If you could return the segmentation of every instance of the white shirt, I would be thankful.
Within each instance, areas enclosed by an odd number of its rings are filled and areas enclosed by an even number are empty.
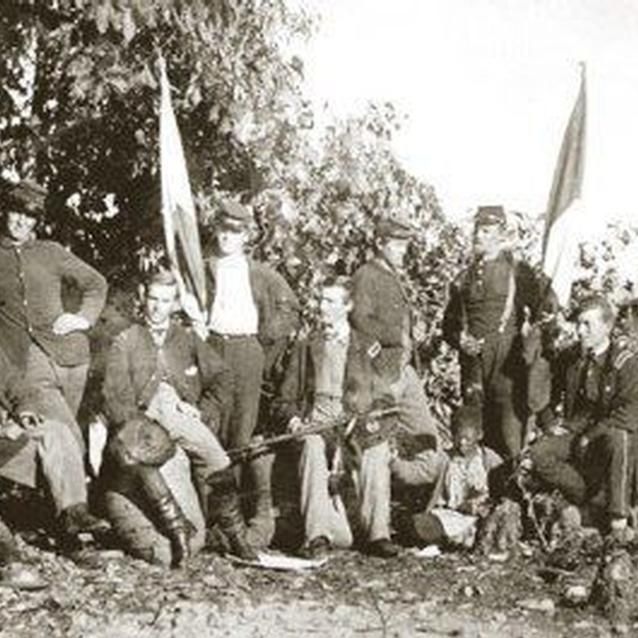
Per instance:
[[[218,258],[215,264],[215,295],[210,314],[209,329],[213,332],[228,335],[256,335],[258,328],[258,314],[250,283],[248,261],[244,254],[238,254]]]

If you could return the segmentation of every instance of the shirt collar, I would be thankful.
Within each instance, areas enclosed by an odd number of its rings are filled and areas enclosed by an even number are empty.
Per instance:
[[[151,337],[155,343],[163,344],[167,339],[172,325],[172,321],[170,319],[163,324],[152,324],[147,320],[145,321],[145,325],[148,330]]]

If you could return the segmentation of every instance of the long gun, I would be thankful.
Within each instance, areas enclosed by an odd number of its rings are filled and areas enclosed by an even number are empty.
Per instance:
[[[233,464],[240,463],[271,452],[279,445],[293,441],[300,440],[308,436],[331,431],[344,426],[344,439],[349,436],[358,420],[363,417],[367,421],[372,421],[390,416],[396,415],[400,410],[396,407],[372,410],[365,415],[355,415],[326,424],[308,426],[298,431],[274,436],[240,447],[226,451]]]

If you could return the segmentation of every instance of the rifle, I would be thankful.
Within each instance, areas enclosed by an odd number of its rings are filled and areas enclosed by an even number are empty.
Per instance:
[[[399,410],[396,406],[391,408],[371,410],[364,415],[348,416],[330,423],[309,426],[297,431],[274,436],[226,451],[231,460],[231,464],[241,463],[271,452],[279,445],[293,441],[300,440],[310,435],[319,434],[337,429],[343,428],[343,438],[349,438],[356,424],[362,419],[369,422],[397,414]]]

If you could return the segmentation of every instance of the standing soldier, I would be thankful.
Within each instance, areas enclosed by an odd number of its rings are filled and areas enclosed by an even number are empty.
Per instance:
[[[428,406],[422,383],[411,363],[413,346],[423,340],[424,332],[422,325],[413,322],[410,304],[402,282],[404,259],[414,231],[409,225],[395,219],[381,220],[377,227],[378,254],[353,275],[352,289],[351,334],[346,372],[344,404],[347,410],[362,415],[378,410],[397,407],[397,414],[370,426],[391,431],[387,437],[401,443],[406,434],[413,452],[418,442],[418,453],[413,460],[394,458],[389,462],[392,476],[403,482],[416,485],[435,482],[440,470],[442,459],[437,428]],[[374,516],[375,521],[384,521],[375,529],[369,530],[370,551],[374,554],[387,557],[395,555],[397,550],[390,541],[390,501],[389,497],[382,501],[387,511],[385,516]],[[390,456],[390,445],[378,448]],[[379,459],[379,466],[384,465],[384,459]],[[381,501],[370,499],[370,503]],[[380,431],[379,438],[385,438]]]
[[[506,458],[515,457],[521,450],[526,419],[526,367],[522,355],[521,328],[529,311],[537,312],[540,295],[538,282],[529,266],[515,259],[507,248],[507,225],[504,209],[500,206],[483,206],[478,208],[475,218],[473,262],[452,284],[443,322],[443,334],[446,341],[459,351],[461,370],[461,383],[464,400],[482,402],[483,410],[484,437],[487,445]]]
[[[98,272],[56,242],[35,239],[35,226],[44,213],[45,189],[31,181],[22,181],[3,196],[4,227],[0,243],[0,345],[13,364],[25,373],[24,383],[28,389],[38,389],[39,403],[34,409],[44,417],[59,421],[67,425],[83,449],[83,437],[76,418],[84,390],[89,364],[89,343],[86,332],[96,321],[104,306],[107,289],[106,281]],[[83,295],[79,309],[73,313],[64,311],[62,297],[62,283],[67,279],[75,282]]]
[[[221,207],[215,220],[215,254],[207,260],[207,268],[210,278],[212,300],[208,322],[209,342],[231,370],[233,378],[233,389],[229,420],[222,424],[220,439],[226,449],[241,447],[249,443],[256,429],[262,383],[279,351],[298,327],[299,317],[297,299],[283,277],[266,265],[249,258],[246,254],[246,246],[253,218],[248,208],[234,201],[225,201]],[[262,457],[250,462],[249,468],[257,495],[255,514],[249,525],[247,538],[252,546],[260,547],[268,546],[274,534],[274,515],[272,509],[271,478],[272,458]]]

